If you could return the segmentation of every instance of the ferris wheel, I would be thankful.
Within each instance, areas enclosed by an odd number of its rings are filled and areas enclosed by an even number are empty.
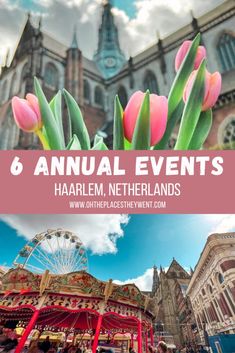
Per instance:
[[[71,232],[66,230],[58,229],[54,230],[50,229],[46,231],[36,235],[20,250],[13,263],[15,267],[24,268],[37,273],[42,273],[47,270],[54,274],[64,274],[77,271],[88,271],[88,262],[86,250],[78,236]]]

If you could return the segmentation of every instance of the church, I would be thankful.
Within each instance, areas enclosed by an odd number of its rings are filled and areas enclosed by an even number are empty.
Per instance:
[[[153,278],[152,291],[148,294],[155,299],[156,310],[155,327],[155,340],[159,340],[163,339],[169,345],[180,347],[190,346],[194,347],[198,345],[200,341],[198,336],[198,332],[196,322],[189,297],[186,294],[193,272],[192,268],[189,274],[174,258],[167,269],[163,269],[161,266],[159,271],[155,265],[153,268]]]
[[[118,31],[112,9],[111,0],[103,1],[102,17],[98,31],[98,45],[92,60],[85,57],[78,45],[77,35],[75,30],[69,48],[42,31],[40,20],[37,28],[33,25],[29,14],[26,21],[13,57],[11,61],[7,57],[1,70],[0,81],[0,149],[4,150],[13,149],[39,149],[37,138],[31,134],[26,134],[19,130],[13,120],[10,103],[14,94],[24,98],[26,92],[33,92],[33,77],[38,76],[48,100],[59,90],[64,87],[74,96],[81,109],[92,140],[96,133],[103,136],[108,146],[112,146],[112,137],[113,103],[117,93],[124,108],[132,94],[136,91],[149,89],[153,93],[167,96],[175,76],[174,59],[179,47],[184,40],[194,38],[199,31],[202,37],[202,44],[207,48],[208,66],[211,72],[219,71],[222,75],[222,91],[213,112],[213,126],[204,146],[207,149],[234,148],[235,138],[235,9],[234,0],[227,0],[209,12],[198,18],[192,17],[192,22],[164,38],[157,38],[155,44],[134,57],[127,58],[120,47]],[[177,132],[176,128],[168,147],[173,148]],[[66,130],[66,115],[64,115],[64,125]]]

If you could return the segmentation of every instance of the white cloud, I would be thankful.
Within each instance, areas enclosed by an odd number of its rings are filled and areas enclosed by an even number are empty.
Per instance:
[[[117,253],[117,243],[118,239],[124,236],[123,226],[125,226],[128,222],[128,216],[124,215],[116,215],[1,215],[0,218],[17,231],[18,235],[22,236],[26,239],[32,239],[33,236],[48,229],[61,228],[75,232],[82,241],[86,248],[91,250],[94,254]]]
[[[214,218],[215,224],[212,229],[212,232],[210,233],[223,233],[235,230],[235,215],[233,214],[226,214],[222,215],[214,215],[208,216],[213,220]]]
[[[128,279],[123,281],[119,280],[115,280],[113,281],[114,283],[122,285],[127,284],[132,284],[134,283],[140,290],[145,291],[150,291],[152,290],[153,276],[153,268],[149,268],[141,275],[135,278]],[[184,270],[189,273],[190,273],[190,268],[188,267],[184,267]],[[164,266],[164,271],[167,272],[169,268],[169,266],[165,267]]]
[[[119,284],[127,284],[134,283],[140,290],[145,291],[151,291],[152,286],[153,274],[153,268],[150,268],[146,270],[143,275],[141,275],[135,278],[124,280],[126,281],[114,280],[114,283]]]
[[[178,28],[191,21],[190,14],[192,8],[197,16],[221,3],[223,0],[209,0],[205,2],[204,0],[175,0],[172,7],[172,0],[135,0],[136,14],[135,18],[130,19],[124,11],[114,7],[113,12],[115,17],[115,21],[119,29],[121,46],[125,52],[127,57],[135,54],[156,42],[156,31],[159,30],[162,37],[174,31]],[[101,0],[70,0],[65,2],[64,0],[33,0],[38,7],[32,15],[33,19],[37,18],[41,8],[44,15],[43,24],[43,30],[47,31],[60,41],[69,45],[71,41],[74,26],[76,23],[77,27],[79,45],[85,56],[92,58],[93,54],[97,47],[98,28],[101,18]],[[19,2],[15,2],[13,6],[9,0],[0,0],[1,7],[0,20],[0,31],[1,35],[0,54],[5,53],[7,46],[10,47],[12,52],[17,41],[27,10],[20,7]]]

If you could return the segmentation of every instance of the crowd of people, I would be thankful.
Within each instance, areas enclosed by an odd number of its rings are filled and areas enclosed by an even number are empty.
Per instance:
[[[63,345],[56,342],[51,342],[48,335],[45,340],[37,339],[32,339],[28,346],[26,345],[23,353],[92,353],[92,350],[87,346],[83,344],[79,344],[67,343]],[[13,329],[8,329],[0,327],[0,353],[14,353],[16,347],[18,343],[18,337]]]
[[[13,353],[18,343],[17,335],[13,329],[2,327],[0,327],[0,351],[4,353],[6,352]]]
[[[78,344],[68,343],[68,342],[63,345],[59,344],[55,342],[50,342],[49,336],[47,336],[45,340],[41,341],[38,339],[31,341],[31,342],[28,348],[24,353],[92,353],[91,349],[86,346],[86,345],[82,344]]]
[[[163,341],[159,341],[157,347],[150,346],[148,347],[149,353],[208,353],[208,349],[207,351],[203,346],[198,347],[197,349],[193,349],[192,347],[185,347],[185,348],[181,350],[182,349],[173,348],[173,349],[168,347],[166,343]],[[129,353],[133,353],[135,352],[131,352]]]
[[[56,342],[51,342],[48,335],[45,340],[33,339],[28,346],[25,346],[24,353],[92,353],[91,347],[82,343],[78,343],[74,344],[73,342],[69,343],[67,342],[63,345]],[[16,347],[18,343],[18,338],[16,333],[14,329],[0,327],[0,353],[14,353]],[[208,351],[204,348],[202,346],[197,349],[193,349],[192,347],[186,347],[182,350],[178,349],[170,349],[164,341],[159,341],[156,347],[149,345],[148,348],[148,353],[208,353]],[[97,353],[115,353],[115,349],[111,347],[100,347],[97,349]],[[129,348],[129,353],[136,353],[135,349],[132,347]]]

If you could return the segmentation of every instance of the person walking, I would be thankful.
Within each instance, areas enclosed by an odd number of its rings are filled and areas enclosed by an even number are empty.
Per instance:
[[[47,353],[51,347],[51,343],[48,335],[45,340],[40,344],[40,349],[45,353]]]
[[[42,351],[39,348],[39,342],[37,338],[36,340],[32,340],[30,343],[29,347],[27,351],[27,353],[38,353]]]
[[[163,341],[159,341],[157,348],[157,352],[160,353],[167,353],[168,347],[167,349],[167,344]]]

